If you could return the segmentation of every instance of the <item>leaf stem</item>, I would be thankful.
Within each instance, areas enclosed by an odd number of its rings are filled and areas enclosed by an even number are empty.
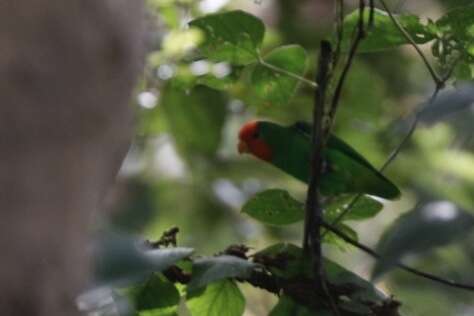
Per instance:
[[[387,13],[394,24],[411,45],[412,45],[419,55],[427,68],[434,82],[438,85],[442,84],[442,79],[438,75],[432,66],[429,62],[427,58],[420,48],[410,35],[395,17],[389,8],[384,0],[378,0],[384,8]]]
[[[266,62],[259,55],[258,63],[263,66],[275,72],[285,75],[302,82],[308,85],[313,88],[317,89],[318,87],[317,83],[291,72],[277,66],[270,64]]]

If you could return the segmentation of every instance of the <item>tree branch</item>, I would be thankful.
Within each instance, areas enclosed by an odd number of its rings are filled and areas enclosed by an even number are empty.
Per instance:
[[[474,285],[468,284],[459,283],[451,280],[445,279],[435,275],[421,271],[411,267],[399,262],[394,265],[403,270],[411,273],[417,276],[439,283],[453,287],[470,291],[474,291]],[[350,237],[332,225],[323,221],[322,226],[329,231],[330,231],[348,243],[363,251],[371,256],[376,259],[382,259],[381,255],[374,250],[365,245],[358,242],[354,240]]]
[[[350,283],[326,284],[327,288],[316,287],[313,279],[302,275],[290,278],[281,277],[270,272],[272,268],[284,269],[291,257],[260,257],[254,256],[252,261],[246,254],[249,248],[242,245],[233,245],[216,255],[231,255],[246,260],[258,263],[258,267],[253,269],[249,276],[244,278],[236,278],[235,281],[248,283],[257,288],[265,290],[278,296],[283,294],[291,298],[297,303],[312,309],[318,310],[331,308],[335,315],[341,315],[335,301],[339,304],[346,301],[340,297],[350,297],[356,291],[361,290],[357,287]],[[400,303],[392,298],[388,298],[377,303],[372,302],[362,303],[371,310],[374,316],[399,315],[398,310]],[[187,284],[191,282],[192,278],[192,274],[184,271],[177,266],[173,266],[162,272],[169,282],[174,283]]]
[[[310,256],[313,268],[316,283],[313,285],[316,291],[321,289],[329,301],[331,308],[336,316],[340,314],[336,305],[333,300],[326,283],[322,261],[321,238],[321,232],[320,228],[323,219],[322,208],[319,191],[322,165],[322,151],[325,145],[324,143],[323,130],[326,96],[326,92],[328,87],[332,58],[332,49],[330,43],[326,41],[322,41],[320,45],[319,62],[316,77],[316,82],[319,88],[315,90],[314,98],[312,140],[311,169],[310,179],[307,194],[305,209],[306,214],[304,230],[303,250],[306,254],[311,249]]]
[[[321,256],[319,228],[322,220],[322,211],[319,194],[319,189],[322,161],[321,157],[324,144],[321,136],[322,132],[323,119],[326,93],[328,83],[327,81],[331,60],[332,51],[329,42],[321,41],[318,69],[316,76],[316,82],[319,88],[315,92],[314,98],[313,119],[312,142],[311,169],[311,175],[307,193],[306,208],[306,215],[303,245],[304,252],[308,252],[309,248],[312,247],[312,255],[315,262],[315,269],[319,271],[317,274],[318,276],[321,270],[320,264]]]

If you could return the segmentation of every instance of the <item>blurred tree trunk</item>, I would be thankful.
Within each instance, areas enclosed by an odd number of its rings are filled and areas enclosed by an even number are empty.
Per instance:
[[[75,297],[88,281],[88,234],[93,214],[98,208],[104,193],[113,180],[128,147],[132,129],[132,112],[129,101],[135,78],[140,68],[143,49],[143,12],[139,0],[3,0],[0,4],[0,207],[0,315],[11,316],[47,315],[52,316],[76,315]]]

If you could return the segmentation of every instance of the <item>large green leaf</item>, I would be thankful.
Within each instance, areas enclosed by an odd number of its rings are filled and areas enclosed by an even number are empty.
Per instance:
[[[273,308],[269,315],[270,316],[311,316],[315,315],[315,311],[313,311],[304,306],[297,304],[294,300],[287,296],[283,294],[280,298],[277,305]],[[332,316],[331,313],[322,312],[318,311],[317,316]]]
[[[132,290],[132,296],[136,310],[140,315],[144,315],[146,311],[149,315],[156,315],[166,313],[172,313],[171,308],[178,306],[180,299],[180,294],[176,287],[171,283],[158,275],[154,274],[143,284],[137,287]]]
[[[474,37],[474,5],[464,5],[449,11],[448,13],[447,13],[436,22],[436,26],[444,33],[448,32],[453,35],[459,40],[466,40],[469,42],[465,44],[473,44],[472,41]]]
[[[334,287],[344,291],[344,299],[338,304],[342,315],[346,316],[363,315],[373,315],[375,310],[383,306],[389,306],[390,300],[370,282],[325,257],[323,263],[329,284]],[[312,266],[308,257],[304,255],[302,249],[291,244],[276,244],[265,249],[254,255],[256,261],[266,262],[267,269],[274,275],[289,281],[298,280],[297,282],[311,282],[310,278],[312,274]],[[314,310],[310,314],[308,308],[301,306],[289,298],[282,298],[272,312],[272,316],[295,315],[333,315],[323,307],[328,303],[324,301],[319,302],[315,299],[312,303],[314,308],[321,306],[318,310]],[[393,309],[398,308],[395,303]]]
[[[292,198],[287,191],[280,189],[270,189],[257,194],[252,198],[243,206],[242,211],[252,217],[264,223],[274,225],[288,225],[303,220],[305,215],[304,204]],[[368,196],[362,196],[357,201],[350,209],[350,211],[344,216],[343,220],[364,220],[375,216],[384,208],[382,203]],[[330,222],[338,218],[347,208],[354,198],[353,196],[344,196],[332,200],[326,207],[324,211],[324,217],[326,221]]]
[[[255,262],[271,262],[276,264],[268,266],[267,267],[270,271],[277,276],[287,279],[305,276],[307,277],[311,275],[312,271],[312,266],[309,257],[304,256],[301,248],[295,245],[288,243],[279,243],[268,247],[254,254]]]
[[[461,59],[456,68],[455,75],[459,75],[461,67],[465,65],[461,79],[465,78],[472,79],[472,72],[468,66],[474,62],[474,5],[466,5],[454,9],[450,11],[433,24],[433,28],[439,33],[439,39],[432,48],[433,54],[440,60],[442,64],[449,64],[453,57],[457,59],[459,54]]]
[[[204,75],[196,77],[196,83],[199,84],[205,85],[211,88],[218,90],[228,90],[240,77],[242,70],[242,66],[238,66],[230,67],[229,65],[229,73],[224,76],[214,73]],[[225,65],[222,66],[225,67]],[[219,63],[222,64],[224,63]]]
[[[233,256],[224,255],[226,256],[222,256],[205,258],[196,259],[193,264],[193,268],[192,279],[187,288],[192,291],[198,288],[203,287],[213,282],[228,278],[238,278],[236,277],[244,278],[248,277],[257,265],[246,260]]]
[[[269,247],[255,254],[256,261],[271,262],[276,262],[275,266],[269,267],[269,270],[277,276],[287,279],[305,277],[312,275],[312,267],[309,258],[305,256],[301,248],[292,244],[280,243]],[[342,286],[349,286],[354,290],[347,294],[355,303],[359,303],[370,302],[375,304],[383,302],[386,298],[373,284],[354,273],[344,268],[331,260],[324,258],[324,265],[329,283]]]
[[[377,250],[383,259],[378,260],[373,270],[373,278],[377,278],[395,265],[395,263],[403,259],[408,254],[422,253],[434,248],[454,242],[460,239],[470,232],[474,226],[474,216],[462,210],[449,201],[438,201],[429,203],[421,207],[402,215],[385,233],[377,246]]]
[[[377,304],[381,304],[388,298],[370,282],[333,261],[326,258],[324,262],[327,277],[332,284],[340,286],[350,286],[353,290],[347,296],[356,304],[362,304],[366,303]]]
[[[345,251],[350,246],[347,242],[343,240],[338,236],[332,232],[322,228],[323,238],[322,242],[334,245],[340,249],[341,251]],[[358,235],[356,231],[354,230],[349,226],[343,223],[337,223],[336,228],[341,232],[348,236],[353,240],[358,241]]]
[[[360,196],[357,200],[343,218],[343,220],[363,220],[371,218],[377,215],[383,208],[383,204],[380,202],[368,196]],[[353,201],[354,196],[342,196],[334,199],[329,203],[325,209],[325,219],[329,222],[331,222],[339,217]]]
[[[186,90],[192,89],[194,86],[201,85],[217,90],[229,90],[239,79],[244,68],[244,66],[231,65],[225,62],[221,62],[215,63],[209,60],[205,59],[179,65],[175,69],[176,72],[173,78],[173,86],[176,88]]]
[[[162,308],[151,310],[150,310],[139,312],[137,316],[179,316],[178,308],[179,307],[176,306],[172,307]],[[122,315],[125,316],[131,316],[129,315]]]
[[[282,72],[270,68],[259,63],[253,70],[251,78],[252,87],[256,96],[263,105],[283,105],[288,103],[290,99],[294,94],[298,84],[299,80],[292,77]],[[305,50],[300,46],[294,45],[280,47],[274,50],[264,57],[264,62],[290,73],[299,76],[303,76],[305,72],[307,55]]]
[[[171,132],[179,150],[187,155],[184,157],[192,157],[197,154],[198,155],[210,156],[214,155],[220,144],[225,115],[226,115],[226,99],[222,93],[212,89],[202,86],[197,86],[189,91],[169,85],[164,90],[162,99],[160,103],[163,107],[167,120],[168,127]]]
[[[127,235],[114,234],[110,233],[103,236],[98,244],[95,257],[96,261],[95,271],[98,281],[105,282],[128,282],[137,280],[142,278],[151,272],[158,272],[164,270],[179,261],[189,256],[193,253],[193,249],[187,248],[172,248],[166,249],[146,250],[143,242]]]
[[[261,20],[254,16],[240,10],[208,15],[194,20],[190,22],[190,26],[196,27],[202,30],[205,34],[206,38],[203,44],[200,46],[201,54],[209,59],[217,61],[226,61],[230,63],[244,65],[257,61],[259,54],[258,50],[263,40],[265,29],[264,25]]]
[[[277,305],[273,308],[269,315],[270,316],[311,316],[315,315],[320,316],[336,316],[329,308],[323,308],[325,307],[311,309],[296,302],[289,296],[284,295],[280,297]],[[338,303],[338,311],[340,316],[354,316],[358,315],[362,316],[375,315],[371,308],[363,304],[357,303],[350,301],[346,301]]]
[[[366,36],[360,44],[358,48],[358,52],[373,52],[388,49],[410,43],[392,21],[386,12],[378,9],[374,10],[374,24],[372,28],[367,28],[369,17],[369,9],[364,10],[364,21]],[[430,41],[434,38],[428,27],[422,24],[419,17],[412,15],[404,14],[402,15],[395,15],[396,18],[417,44],[422,44]],[[359,20],[359,10],[356,10],[345,17],[343,25],[344,29],[341,47],[342,51],[348,51],[352,44],[353,39]]]
[[[305,211],[304,204],[293,198],[287,191],[280,189],[270,189],[257,194],[245,203],[242,209],[242,212],[265,224],[272,225],[287,225],[302,221],[305,219]],[[362,197],[352,210],[344,220],[362,220],[374,216],[381,210],[382,206],[379,202],[369,197]],[[333,201],[324,212],[324,217],[326,221],[330,222],[336,219],[343,209],[345,205],[351,201],[351,197],[342,197]],[[345,250],[346,243],[331,232],[327,232],[324,237],[323,242],[337,245],[341,250]],[[356,241],[358,237],[356,232],[348,226],[342,223],[338,223],[337,228]]]
[[[273,225],[288,225],[303,220],[305,215],[304,205],[300,202],[291,197],[287,191],[279,189],[271,189],[259,193],[246,202],[241,211],[263,223]]]
[[[243,314],[245,307],[245,298],[236,284],[233,281],[226,280],[214,283],[207,286],[204,290],[198,291],[188,296],[187,305],[193,316],[240,316]]]

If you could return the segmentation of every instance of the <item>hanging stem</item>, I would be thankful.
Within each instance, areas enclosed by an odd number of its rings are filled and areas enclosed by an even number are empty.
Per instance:
[[[258,63],[263,66],[277,73],[279,73],[287,76],[302,82],[308,85],[313,88],[317,88],[318,86],[316,82],[307,79],[301,76],[286,70],[274,65],[268,63],[263,60],[263,58],[259,58],[259,59]]]
[[[394,24],[406,39],[414,48],[421,58],[437,86],[442,85],[442,79],[438,75],[430,63],[425,55],[417,44],[411,36],[394,16],[384,0],[378,0],[384,8],[387,13]]]

